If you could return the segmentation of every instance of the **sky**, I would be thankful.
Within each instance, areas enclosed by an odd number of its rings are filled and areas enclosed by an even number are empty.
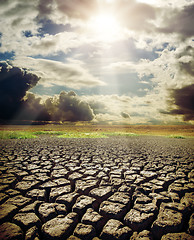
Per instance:
[[[0,122],[9,123],[14,120],[59,121],[89,121],[94,123],[115,124],[194,124],[194,0],[189,0],[0,0]]]

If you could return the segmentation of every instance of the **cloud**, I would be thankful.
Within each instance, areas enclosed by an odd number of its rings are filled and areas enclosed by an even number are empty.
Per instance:
[[[155,91],[149,92],[146,96],[142,97],[133,96],[133,97],[126,96],[112,95],[104,95],[82,96],[83,100],[89,103],[95,114],[93,121],[98,122],[116,123],[131,124],[167,124],[182,123],[183,121],[181,115],[168,114],[164,114],[164,111],[168,108],[167,99],[170,99],[166,92],[163,92],[163,89],[160,89],[161,92],[159,94],[158,89]]]
[[[121,116],[124,118],[130,118],[129,114],[124,112],[121,112]]]
[[[53,11],[53,0],[45,0],[47,1],[43,0],[39,0],[38,8],[39,12],[39,15],[40,17],[50,15]]]
[[[190,1],[155,1],[148,3],[144,3],[133,0],[128,1],[122,0],[111,3],[116,6],[114,11],[116,16],[118,16],[119,20],[122,24],[121,25],[126,27],[130,32],[139,33],[135,35],[138,38],[142,36],[140,34],[146,33],[145,38],[157,36],[157,38],[159,33],[169,36],[167,35],[171,34],[171,39],[173,34],[178,35],[182,39],[191,38],[194,34],[193,24],[194,18],[194,4]]]
[[[21,69],[18,67],[14,67],[5,63],[1,63],[0,80],[0,119],[6,121],[13,120],[11,119],[20,120],[57,121],[93,121],[100,122],[104,121],[118,123],[145,123],[150,121],[150,116],[154,116],[151,122],[163,123],[173,121],[178,117],[182,117],[183,115],[185,121],[189,120],[193,120],[194,112],[193,100],[194,92],[194,85],[191,85],[178,89],[171,90],[170,94],[169,111],[165,112],[166,107],[165,102],[168,96],[164,96],[160,93],[154,92],[147,94],[144,98],[113,95],[78,96],[74,91],[66,92],[62,91],[58,96],[43,98],[29,92],[29,90],[35,86],[40,81],[39,77],[25,69]]]
[[[47,121],[69,121],[73,122],[78,121],[90,121],[94,118],[94,114],[91,108],[88,103],[84,101],[72,91],[68,92],[62,91],[60,94],[54,97],[49,97],[43,100],[41,97],[37,97],[36,95],[31,93],[27,93],[22,103],[15,119],[20,120],[26,120]]]
[[[174,8],[176,7],[181,8],[187,5],[190,5],[192,1],[188,0],[189,1],[185,0],[170,0],[166,1],[162,0],[149,0],[149,3],[155,5],[153,6],[162,7],[170,7]],[[144,0],[139,0],[142,1]]]
[[[13,0],[9,0],[5,1],[0,1],[0,5],[1,25],[1,32],[6,35],[19,38],[21,34],[22,31],[30,30],[33,34],[37,32],[37,28],[39,27],[36,21],[37,14],[38,14],[36,2],[19,0],[11,1]]]
[[[186,76],[194,77],[194,48],[192,46],[188,45],[182,52],[178,54],[177,59],[178,57],[179,67],[179,68],[182,73],[188,75]]]
[[[77,33],[71,32],[64,32],[58,33],[54,35],[45,34],[42,36],[34,35],[29,37],[25,37],[23,31],[21,31],[20,36],[16,37],[15,35],[8,33],[3,33],[2,36],[1,41],[2,45],[1,52],[12,51],[14,51],[15,55],[18,56],[35,56],[39,55],[46,56],[53,55],[57,56],[58,52],[62,52],[66,54],[70,52],[73,49],[80,47],[85,41],[82,37],[79,37]]]
[[[171,99],[169,102],[171,110],[163,113],[175,115],[179,115],[183,116],[184,121],[187,121],[194,120],[194,84],[192,84],[179,89],[175,89],[170,91],[170,95]]]
[[[93,111],[87,102],[81,100],[75,93],[76,92],[71,91],[68,93],[64,91],[62,91],[57,99],[52,99],[46,100],[46,102],[45,103],[51,116],[52,121],[53,120],[70,121],[91,121],[94,117]]]
[[[88,101],[89,104],[93,111],[95,115],[98,114],[103,113],[103,114],[107,112],[108,110],[105,104],[104,103],[92,98],[92,99]]]
[[[23,121],[23,120],[27,120],[32,121],[32,120],[41,121],[50,121],[51,119],[51,117],[47,110],[45,105],[42,101],[41,97],[36,97],[34,94],[30,93],[27,92],[25,97],[24,98],[21,102],[20,106],[16,114],[13,119]]]
[[[128,61],[116,61],[106,65],[104,68],[108,71],[115,71],[119,74],[137,73],[139,79],[145,80],[149,81],[153,88],[158,90],[159,87],[162,91],[170,89],[174,89],[179,88],[185,86],[185,83],[190,84],[193,82],[194,56],[193,40],[187,40],[186,42],[177,44],[173,49],[171,44],[167,47],[157,51],[158,55],[154,60],[146,59],[141,58],[138,62]]]
[[[194,4],[190,4],[192,5],[184,6],[183,8],[179,9],[176,8],[167,12],[167,14],[165,14],[163,20],[163,25],[165,26],[159,26],[157,30],[160,32],[167,33],[176,33],[180,35],[183,39],[188,37],[192,37],[194,34],[193,22],[194,20]]]
[[[83,19],[88,19],[88,17],[92,15],[96,8],[98,7],[97,0],[70,0],[72,1],[66,0],[56,0],[57,7],[59,11],[65,14],[68,18]]]
[[[73,122],[78,121],[90,121],[94,118],[94,114],[91,108],[88,103],[84,101],[72,91],[68,92],[62,91],[60,94],[54,97],[49,97],[43,100],[41,97],[38,97],[31,93],[27,93],[22,104],[19,112],[16,118],[18,120],[26,120],[47,121],[69,121]]]
[[[107,122],[111,121],[117,123],[122,122],[129,123],[129,118],[124,118],[121,114],[122,112],[125,113],[124,116],[127,116],[126,113],[131,111],[131,98],[127,96],[109,95],[94,95],[92,96],[82,96],[82,99],[88,102],[88,103],[93,110],[94,114],[95,112],[94,120],[98,122],[103,122],[107,121]]]
[[[68,92],[69,93],[63,91],[57,96],[48,98],[44,100],[40,97],[34,96],[34,94],[27,92],[37,84],[40,78],[25,69],[21,69],[7,64],[4,62],[0,64],[0,120],[8,121],[12,119],[19,120],[32,120],[47,121],[51,120],[60,121],[91,121],[94,117],[93,111],[87,102],[83,100],[72,91]]]
[[[0,39],[1,53],[14,52],[12,64],[16,67],[5,65],[1,69],[1,76],[4,68],[4,73],[7,77],[7,83],[3,79],[1,85],[4,90],[0,97],[1,108],[5,109],[3,118],[9,118],[17,113],[17,119],[30,119],[34,118],[43,120],[54,119],[77,121],[79,119],[87,119],[121,121],[133,123],[146,123],[154,116],[153,122],[167,122],[173,120],[192,119],[192,106],[188,104],[193,99],[190,92],[193,92],[194,62],[194,47],[192,38],[194,31],[192,26],[194,15],[194,4],[189,0],[148,1],[132,0],[101,1],[97,0],[40,0],[34,1],[26,0],[0,0],[1,35]],[[113,42],[107,43],[99,42],[87,27],[90,18],[99,13],[103,9],[113,14],[120,23],[121,31],[118,35],[123,41],[114,38]],[[39,84],[50,88],[51,93],[53,87],[64,87],[81,90],[86,93],[89,88],[106,85],[101,79],[110,84],[109,96],[91,96],[89,100],[86,96],[79,96],[72,92],[64,92],[57,96],[44,99],[28,92],[31,88]],[[123,84],[122,80],[124,75],[129,76],[136,73],[140,82],[149,82],[149,89],[144,97],[135,97],[136,92],[130,99],[125,96],[111,95],[111,93],[120,92],[119,88]],[[9,73],[19,72],[19,83],[23,84],[21,88],[22,92],[17,91],[18,86],[10,90],[15,84]],[[33,84],[27,85],[31,75],[38,79]],[[101,86],[98,91],[106,91]],[[130,38],[135,40],[132,46]],[[10,86],[5,88],[8,81]],[[168,114],[161,114],[161,112],[168,112]],[[55,27],[59,30],[53,31]],[[186,101],[182,100],[184,95]],[[128,80],[133,82],[133,78]],[[126,89],[125,93],[129,94]]]
[[[4,62],[5,63],[0,63],[0,115],[0,119],[9,119],[14,116],[14,115],[18,110],[20,107],[23,100],[23,98],[28,90],[33,87],[38,83],[39,79],[37,76],[31,73],[24,69],[21,69],[17,67],[13,67]]]
[[[89,73],[89,72],[84,65],[83,67],[81,62],[76,62],[64,63],[57,61],[50,60],[44,59],[36,59],[28,57],[24,58],[18,58],[13,61],[14,64],[18,66],[25,66],[26,68],[30,68],[35,74],[41,78],[41,81],[38,83],[46,86],[50,86],[55,85],[64,86],[75,89],[79,89],[84,87],[89,88],[89,87],[102,86],[106,84],[100,80],[96,77]]]
[[[79,38],[78,34],[73,32],[63,32],[53,35],[45,34],[44,36],[40,37],[35,36],[28,39],[28,41],[25,50],[23,51],[25,56],[25,51],[28,51],[28,55],[43,55],[41,56],[55,55],[60,52],[67,53],[68,53],[73,49],[79,47],[83,44],[83,40],[81,37]]]
[[[122,25],[126,26],[129,30],[134,30],[140,32],[138,31],[152,32],[154,28],[154,24],[153,22],[156,18],[157,10],[156,8],[148,4],[143,3],[139,3],[135,1],[129,1],[121,0],[116,4],[116,8],[119,9],[119,18],[122,24]]]
[[[141,98],[133,97],[131,100],[130,110],[129,111],[132,123],[136,118],[136,122],[142,122],[143,118],[148,124],[150,116],[154,116],[155,120],[153,118],[151,122],[155,122],[159,121],[164,124],[193,120],[194,112],[193,113],[194,91],[193,83],[194,77],[194,50],[192,41],[187,40],[186,42],[179,44],[181,45],[173,49],[169,47],[159,52],[159,56],[152,61],[145,59],[141,59],[138,63],[128,62],[115,62],[106,67],[108,69],[113,69],[121,73],[125,73],[134,71],[138,73],[139,78],[152,76],[149,80],[153,87],[151,91],[147,92],[146,96]],[[151,104],[144,105],[147,101]],[[142,115],[138,117],[137,119],[138,114]]]
[[[36,34],[38,33],[38,29],[40,26],[37,22],[37,17],[38,13],[36,1],[10,0],[6,0],[8,1],[0,1],[0,17],[1,27],[0,31],[2,35],[1,38],[1,47],[0,52],[5,52],[18,51],[18,54],[20,50],[21,52],[23,48],[26,49],[26,45],[28,44],[28,39],[23,34],[27,31],[32,34]]]
[[[57,18],[60,18],[57,10],[55,1],[50,0],[46,1],[42,0],[39,1],[9,0],[6,1],[0,1],[0,13],[1,27],[0,31],[1,35],[1,47],[0,52],[9,52],[14,51],[16,56],[27,56],[42,55],[47,56],[53,54],[55,54],[60,51],[66,53],[70,52],[70,49],[75,48],[81,45],[85,40],[78,33],[74,32],[61,32],[54,35],[50,35],[46,33],[39,31],[43,28],[46,21],[42,21],[42,19],[49,19],[53,23],[57,22],[64,25],[68,23],[64,18],[64,13],[60,20]],[[26,32],[29,32],[28,36],[25,36]]]
[[[124,39],[129,36],[127,35],[124,28],[134,32],[134,37],[138,40],[142,33],[144,38],[157,36],[157,40],[161,44],[162,37],[158,38],[158,33],[165,33],[162,35],[167,35],[170,33],[175,33],[185,38],[190,37],[194,34],[192,25],[193,19],[193,11],[194,5],[181,1],[176,7],[171,0],[171,8],[168,4],[150,5],[133,0],[128,1],[124,0],[119,0],[110,2],[94,0],[39,0],[35,1],[11,0],[6,1],[0,1],[1,31],[2,35],[1,40],[1,52],[9,52],[14,51],[16,56],[32,56],[39,55],[48,56],[59,52],[69,53],[71,49],[80,47],[84,44],[93,43],[97,41],[86,29],[86,26],[91,17],[98,13],[102,9],[106,10],[113,13],[120,23],[123,33],[118,35]],[[46,33],[40,34],[40,29],[44,27],[44,22],[40,19],[45,19],[49,20],[54,24],[63,24],[64,26],[68,23],[71,27],[76,26],[69,31],[60,32],[52,36]],[[25,37],[25,32],[29,32],[29,36]],[[173,41],[174,39],[169,40],[169,36],[167,41]]]

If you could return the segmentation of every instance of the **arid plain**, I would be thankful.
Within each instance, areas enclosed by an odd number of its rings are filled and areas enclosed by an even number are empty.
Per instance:
[[[1,127],[0,130],[37,132],[41,130],[50,134],[40,134],[36,139],[1,139],[0,164],[0,239],[23,239],[27,240],[62,239],[93,239],[136,240],[145,239],[149,240],[182,239],[193,239],[194,229],[194,167],[193,163],[194,149],[193,126],[101,126],[85,126],[80,124],[76,125],[14,126]],[[50,132],[54,131],[73,132],[134,133],[128,136],[110,134],[108,138],[59,138]]]

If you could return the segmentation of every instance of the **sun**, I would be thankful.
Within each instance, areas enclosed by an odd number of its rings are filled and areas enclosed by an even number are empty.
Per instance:
[[[115,41],[116,38],[117,40],[120,34],[120,28],[118,20],[116,19],[114,15],[107,13],[102,13],[93,17],[89,20],[88,25],[90,31],[96,39],[97,40],[106,42],[110,42]]]

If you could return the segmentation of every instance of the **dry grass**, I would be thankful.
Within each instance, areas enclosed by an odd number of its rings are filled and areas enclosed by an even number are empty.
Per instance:
[[[174,126],[166,125],[112,125],[93,125],[85,124],[87,125],[81,124],[69,124],[59,125],[49,124],[47,125],[30,125],[32,126],[26,125],[0,125],[0,131],[26,131],[30,132],[45,131],[51,132],[52,131],[64,132],[91,133],[125,133],[143,135],[169,136],[175,136],[194,137],[194,125],[172,125]]]

